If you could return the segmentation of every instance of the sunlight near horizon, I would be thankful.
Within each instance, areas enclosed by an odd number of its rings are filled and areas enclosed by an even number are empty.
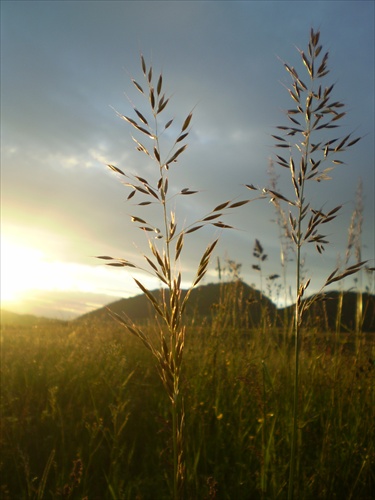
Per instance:
[[[5,309],[19,310],[31,312],[37,302],[39,308],[43,302],[43,308],[54,310],[64,307],[66,300],[71,300],[82,308],[82,312],[86,312],[87,297],[94,297],[88,300],[96,307],[120,298],[139,294],[140,290],[135,284],[129,272],[107,267],[96,259],[92,258],[92,265],[57,260],[53,260],[53,256],[34,245],[23,244],[21,238],[1,235],[0,299],[1,307]],[[157,288],[158,284],[147,276],[135,274],[146,287]],[[96,297],[100,296],[99,303]]]
[[[66,271],[66,266],[59,262],[48,262],[47,257],[44,252],[39,249],[16,243],[5,237],[1,237],[1,303],[14,303],[21,300],[25,294],[29,293],[33,290],[40,290],[57,289],[62,290],[71,288],[72,284],[72,277]]]

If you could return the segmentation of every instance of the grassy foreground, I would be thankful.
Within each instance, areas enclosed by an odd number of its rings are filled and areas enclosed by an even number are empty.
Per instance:
[[[170,470],[173,466],[170,450],[170,413],[167,397],[159,378],[155,376],[155,361],[139,341],[116,324],[62,324],[51,327],[40,325],[36,328],[9,326],[3,328],[1,343],[1,499],[163,499],[171,498]],[[222,330],[218,321],[213,327],[187,327],[185,356],[182,371],[182,382],[186,418],[185,423],[186,499],[239,499],[286,498],[292,421],[293,385],[292,343],[281,333],[269,329],[242,331],[234,326]],[[367,334],[357,355],[349,334],[325,336],[311,328],[302,335],[299,406],[300,452],[297,458],[299,499],[373,499],[375,490],[375,399],[374,338]]]

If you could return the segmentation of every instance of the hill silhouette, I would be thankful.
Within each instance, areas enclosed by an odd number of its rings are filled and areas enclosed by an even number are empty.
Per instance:
[[[336,320],[338,316],[338,312],[340,292],[336,291],[328,292],[323,296],[325,300],[315,302],[306,313],[306,322],[324,331],[332,331],[336,329]],[[355,331],[356,325],[357,293],[353,292],[344,292],[342,299],[342,309],[340,317],[340,330],[343,332]],[[362,296],[362,303],[363,309],[362,313],[363,317],[362,332],[375,332],[375,295],[364,293]]]
[[[186,307],[186,317],[188,321],[201,322],[209,321],[212,317],[226,310],[227,314],[226,321],[240,327],[255,326],[259,324],[265,310],[270,322],[276,318],[277,309],[274,303],[258,291],[241,281],[218,284],[210,284],[199,286],[192,291]],[[96,310],[80,316],[76,321],[98,320],[103,321],[110,318],[108,310],[128,316],[135,324],[151,320],[155,315],[155,311],[144,293],[136,296],[116,301]],[[159,300],[161,290],[154,290],[153,295]],[[186,295],[187,291],[183,289],[182,296]]]
[[[0,313],[1,319],[1,325],[6,326],[28,326],[43,325],[47,324],[51,325],[56,324],[65,324],[67,321],[55,319],[37,316],[29,314],[20,314],[12,312],[7,310],[1,309]]]
[[[230,326],[242,328],[258,328],[264,321],[266,326],[281,326],[285,317],[292,318],[294,311],[294,305],[279,310],[272,301],[255,289],[241,281],[202,285],[192,290],[186,309],[186,321],[197,325],[209,323],[214,320],[221,321],[224,328]],[[109,310],[119,314],[124,314],[137,324],[153,321],[156,313],[144,293],[139,295],[115,301],[105,306],[80,316],[69,323],[76,323],[96,321],[103,323],[113,321],[109,314]],[[304,320],[307,327],[313,327],[323,332],[336,330],[340,292],[332,291],[324,295],[325,300],[315,302],[307,312]],[[67,321],[36,316],[29,314],[19,314],[1,309],[1,326],[26,326],[64,324],[68,324]],[[340,331],[345,332],[355,332],[355,318],[357,303],[357,294],[353,292],[344,292],[340,322]],[[362,332],[375,332],[375,295],[364,293],[362,298],[363,304],[363,317]],[[153,290],[155,298],[160,298],[161,290]],[[185,296],[187,291],[183,290],[181,295]]]
[[[197,324],[211,321],[214,317],[218,318],[222,313],[222,319],[226,322],[226,326],[230,325],[243,328],[250,327],[258,327],[265,318],[267,325],[281,326],[286,314],[289,319],[293,316],[294,305],[279,310],[274,303],[255,289],[240,280],[236,282],[220,283],[203,285],[196,288],[192,291],[186,309],[187,320]],[[73,321],[112,321],[109,314],[109,310],[119,314],[123,314],[130,318],[134,323],[140,323],[152,320],[155,316],[155,311],[144,293],[136,296],[119,300],[81,316]],[[340,292],[333,291],[324,295],[325,301],[316,301],[306,313],[305,324],[319,329],[323,331],[335,331]],[[344,292],[341,315],[340,328],[342,332],[355,330],[355,320],[357,297],[356,292]],[[362,331],[367,332],[375,332],[375,296],[364,293],[363,298],[363,318]],[[160,298],[160,290],[154,290],[153,293],[156,298]],[[181,295],[185,296],[187,290],[183,290]]]

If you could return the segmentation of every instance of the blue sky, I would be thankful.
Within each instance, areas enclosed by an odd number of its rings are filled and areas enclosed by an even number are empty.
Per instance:
[[[364,186],[363,258],[374,259],[374,1],[225,2],[27,1],[1,1],[1,160],[2,292],[3,306],[14,311],[69,317],[138,292],[128,271],[104,266],[93,256],[107,254],[139,262],[139,252],[147,251],[147,241],[129,220],[128,214],[148,215],[125,200],[129,192],[104,165],[110,162],[123,170],[148,178],[158,178],[147,158],[135,150],[131,129],[113,110],[132,116],[131,100],[139,104],[139,95],[129,80],[133,77],[141,83],[140,52],[157,73],[162,70],[166,92],[173,95],[167,111],[180,124],[194,107],[188,148],[171,172],[171,187],[176,190],[189,186],[201,192],[194,197],[184,197],[177,209],[182,224],[203,216],[222,201],[246,198],[250,193],[242,184],[268,185],[268,160],[275,155],[272,137],[276,126],[286,124],[282,111],[292,105],[285,87],[291,83],[281,61],[287,61],[303,74],[297,47],[305,51],[311,27],[320,30],[323,48],[330,51],[328,84],[335,83],[334,97],[347,105],[348,114],[339,135],[351,132],[365,137],[342,157],[346,164],[334,170],[332,181],[314,185],[309,195],[316,208],[344,205],[340,215],[328,230],[331,243],[322,257],[317,255],[313,247],[306,249],[306,273],[314,277],[310,291],[317,290],[345,253],[349,225],[359,177]],[[259,286],[259,277],[252,269],[254,239],[259,239],[268,255],[263,274],[280,273],[280,243],[272,206],[261,200],[245,206],[224,220],[239,230],[224,232],[205,282],[216,281],[215,260],[228,258],[242,264],[241,275],[247,283]],[[191,234],[181,266],[185,286],[190,283],[203,250],[219,233],[208,230]],[[278,167],[281,189],[290,190],[288,174]],[[144,284],[156,289],[160,283],[143,276]],[[292,267],[290,263],[289,284],[293,285]],[[344,286],[353,286],[352,278]],[[140,104],[143,113],[148,107]]]

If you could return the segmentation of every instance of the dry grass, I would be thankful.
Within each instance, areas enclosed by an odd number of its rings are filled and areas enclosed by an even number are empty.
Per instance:
[[[305,245],[313,244],[318,252],[322,253],[329,242],[326,235],[322,233],[326,224],[335,219],[342,206],[337,206],[325,212],[321,207],[314,208],[306,198],[307,184],[331,180],[330,173],[338,165],[342,165],[341,154],[356,144],[361,138],[352,138],[352,133],[343,137],[331,136],[332,130],[337,129],[341,120],[345,117],[344,104],[331,98],[335,84],[327,85],[325,77],[329,74],[328,63],[328,52],[324,53],[320,40],[320,32],[311,30],[307,53],[299,49],[302,66],[307,74],[300,76],[296,69],[284,62],[284,66],[291,78],[291,85],[287,90],[293,102],[292,107],[285,112],[288,124],[278,126],[278,135],[272,135],[276,142],[275,147],[285,152],[276,155],[275,162],[289,172],[292,189],[291,194],[285,195],[270,187],[263,190],[274,204],[279,215],[278,221],[282,224],[283,235],[289,237],[294,244],[296,256],[296,302],[294,333],[295,343],[295,363],[293,417],[293,425],[288,498],[291,500],[297,492],[294,484],[298,483],[297,472],[297,457],[299,453],[297,449],[298,424],[300,335],[304,314],[311,305],[323,296],[318,293],[305,302],[303,298],[311,279],[305,279],[302,274],[302,250]],[[340,271],[338,267],[328,276],[320,291],[329,285],[361,270],[365,263],[358,259],[356,263]],[[287,219],[285,210],[280,207],[282,203],[288,204]]]
[[[109,266],[135,268],[154,275],[163,285],[162,292],[158,298],[138,280],[133,279],[141,291],[146,295],[156,314],[159,335],[156,343],[149,333],[133,323],[127,317],[112,312],[112,316],[132,334],[138,337],[155,358],[158,372],[171,405],[174,471],[173,476],[173,495],[175,499],[182,497],[185,479],[184,438],[185,413],[181,388],[181,373],[185,340],[184,312],[192,289],[202,280],[205,275],[218,239],[208,245],[202,255],[197,267],[196,275],[186,295],[182,299],[180,263],[186,237],[208,225],[221,229],[231,229],[221,219],[229,209],[234,209],[247,204],[251,200],[233,201],[229,200],[216,206],[211,212],[187,227],[180,227],[176,219],[176,213],[171,203],[177,194],[169,195],[169,177],[170,171],[187,147],[186,141],[188,137],[193,114],[190,112],[183,121],[175,140],[167,148],[166,154],[161,145],[161,136],[174,123],[174,118],[163,121],[160,115],[164,115],[170,100],[163,92],[163,78],[162,74],[155,78],[153,68],[148,66],[141,55],[141,66],[145,82],[143,86],[133,79],[132,82],[148,103],[150,110],[149,116],[134,107],[134,118],[118,113],[120,117],[133,127],[140,137],[132,137],[138,151],[154,163],[157,174],[157,182],[124,172],[115,165],[108,165],[110,169],[118,174],[126,187],[131,189],[127,199],[133,201],[136,196],[143,198],[136,206],[141,207],[150,206],[150,213],[155,219],[155,211],[159,213],[159,225],[135,214],[131,216],[131,221],[142,231],[149,235],[148,242],[148,252],[143,254],[147,267],[143,268],[125,259],[102,256],[97,257],[107,261]],[[198,192],[186,187],[177,192],[178,197],[192,196]]]

